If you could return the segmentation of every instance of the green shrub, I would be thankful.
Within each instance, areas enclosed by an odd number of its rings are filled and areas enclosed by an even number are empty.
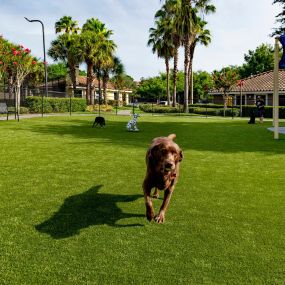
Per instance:
[[[193,108],[197,107],[210,109],[211,108],[224,108],[224,105],[218,104],[214,104],[211,103],[207,104],[195,104],[189,105],[189,109],[191,107],[195,107]]]
[[[109,100],[108,99],[107,104],[111,106],[116,106],[118,104],[117,101],[118,100]]]
[[[249,117],[250,115],[251,110],[253,109],[257,117],[258,115],[258,114],[256,106],[252,105],[247,105],[242,107],[242,116],[245,117]],[[273,107],[271,106],[265,106],[265,118],[272,118],[273,116]],[[285,107],[283,106],[281,107],[279,107],[279,118],[285,119]]]
[[[20,114],[28,114],[29,113],[29,109],[25,107],[20,107]]]
[[[236,117],[240,116],[240,109],[236,108],[230,108],[230,107],[224,110],[224,109],[216,109],[216,114],[219,116],[224,116],[224,112],[225,110],[225,116],[231,116]]]
[[[182,110],[181,106],[177,105],[177,107],[172,107],[160,105],[152,104],[140,104],[139,107],[140,110],[144,112],[151,113],[151,112],[158,113],[177,113],[182,112]]]
[[[29,109],[26,107],[24,107],[20,106],[20,114],[28,114],[29,113]],[[15,113],[15,107],[8,107],[9,114],[10,113]]]
[[[74,112],[81,112],[85,111],[86,107],[86,100],[81,98],[71,98],[71,102],[69,98],[60,98],[44,97],[43,100],[44,113],[54,113],[69,112],[70,110],[70,104],[71,106],[71,111]],[[31,97],[27,97],[25,100],[25,107],[27,107],[31,113],[41,113],[42,111],[42,97],[32,96]]]
[[[94,112],[94,111],[98,112],[99,110],[99,104],[94,104],[96,105],[89,105],[86,107],[86,111],[90,112]],[[101,105],[100,106],[100,110],[104,112],[110,112],[114,109],[113,108],[111,105],[107,105],[103,104]]]
[[[215,108],[197,107],[190,107],[189,110],[190,113],[213,116],[224,116],[224,109],[222,108]],[[239,109],[237,108],[227,108],[225,111],[225,116],[232,116],[232,113],[234,117],[240,116],[239,115]]]

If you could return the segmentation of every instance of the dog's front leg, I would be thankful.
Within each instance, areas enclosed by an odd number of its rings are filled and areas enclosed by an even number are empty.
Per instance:
[[[144,182],[143,188],[144,192],[144,196],[146,208],[146,216],[148,220],[149,221],[153,220],[154,216],[154,211],[152,202],[150,194],[151,194],[151,187],[147,186]]]
[[[158,199],[159,197],[159,192],[158,188],[155,188],[154,195],[153,193],[153,198]]]
[[[165,219],[165,213],[169,204],[174,188],[175,187],[170,187],[164,191],[164,199],[158,215],[155,216],[155,221],[158,223],[163,223]]]

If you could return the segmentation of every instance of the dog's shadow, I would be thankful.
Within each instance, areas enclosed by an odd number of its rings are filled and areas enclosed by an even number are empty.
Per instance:
[[[79,234],[81,229],[96,225],[107,225],[115,227],[120,227],[143,226],[140,224],[126,224],[122,225],[118,224],[118,220],[135,217],[145,217],[142,214],[126,213],[119,208],[117,204],[119,202],[132,202],[142,197],[142,195],[118,195],[98,193],[102,185],[98,185],[81,194],[68,197],[58,211],[51,217],[47,220],[35,226],[36,230],[42,233],[49,234],[52,238],[57,239],[65,238]]]

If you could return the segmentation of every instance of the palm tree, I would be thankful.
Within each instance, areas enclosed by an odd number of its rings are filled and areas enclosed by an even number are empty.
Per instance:
[[[184,112],[188,113],[189,108],[188,107],[189,81],[189,73],[191,58],[191,44],[195,38],[195,24],[197,21],[198,15],[199,13],[206,14],[210,12],[215,10],[214,6],[210,4],[211,0],[195,0],[197,1],[189,0],[165,0],[165,5],[169,5],[171,7],[171,16],[173,19],[173,30],[177,36],[181,39],[181,42],[184,47]]]
[[[94,104],[94,98],[92,95],[92,91],[93,87],[92,83],[94,78],[93,71],[95,65],[100,62],[104,63],[110,56],[114,51],[116,47],[115,43],[108,38],[112,35],[112,31],[107,29],[105,25],[97,19],[92,18],[87,20],[85,24],[83,25],[81,37],[82,39],[82,45],[84,49],[85,61],[87,65],[87,84],[86,88],[87,96],[87,100],[88,104]]]
[[[211,4],[211,0],[196,0],[198,1],[194,2],[194,6],[192,10],[192,16],[193,20],[192,27],[192,39],[190,45],[190,58],[189,69],[188,74],[190,78],[193,78],[192,73],[193,60],[195,48],[197,44],[197,43],[201,43],[202,45],[207,46],[211,41],[211,35],[209,30],[205,29],[204,28],[207,23],[204,19],[204,15],[207,15],[211,13],[214,13],[216,10],[215,6]],[[192,84],[193,84],[192,80],[189,80],[189,86],[191,85],[191,89],[190,104],[193,104],[193,88]]]
[[[152,46],[152,51],[153,53],[157,53],[158,57],[163,58],[164,58],[165,62],[166,70],[166,89],[168,105],[170,105],[170,101],[169,78],[170,71],[169,64],[170,59],[173,57],[174,53],[174,48],[172,42],[171,27],[170,29],[169,21],[168,23],[162,19],[160,21],[156,21],[156,28],[150,28],[149,32],[150,32],[148,43],[147,42],[148,46]],[[173,98],[173,102],[175,102],[177,98]]]
[[[48,51],[48,55],[56,61],[62,61],[66,63],[69,69],[69,72],[73,87],[73,91],[75,91],[77,86],[76,70],[78,66],[83,60],[83,51],[81,47],[80,40],[80,36],[76,34],[69,35],[65,34],[57,36],[59,37],[53,41],[52,41],[50,49]]]
[[[176,92],[177,84],[178,62],[178,50],[180,46],[181,42],[181,36],[177,33],[175,24],[176,10],[178,4],[176,0],[167,0],[161,9],[156,12],[155,17],[159,23],[161,22],[160,28],[161,32],[160,33],[164,35],[164,39],[171,48],[171,56],[174,60],[173,75],[173,106],[176,107]]]
[[[84,24],[82,28],[82,32],[89,31],[91,31],[97,34],[105,34],[103,35],[107,38],[111,38],[110,37],[113,33],[113,31],[112,30],[108,30],[104,23],[102,23],[99,19],[91,18],[92,19],[87,19],[86,23]]]
[[[118,76],[124,73],[124,67],[121,61],[118,57],[114,56],[112,56],[107,62],[106,60],[102,68],[103,77],[102,75],[103,90],[104,104],[107,104],[107,84],[109,80],[111,75],[116,75]]]
[[[73,21],[71,16],[64,16],[60,18],[60,20],[55,23],[55,32],[58,33],[65,32],[63,33],[70,34],[77,34],[79,30],[78,24],[77,21]]]
[[[196,46],[199,43],[205,46],[208,46],[211,41],[211,34],[209,30],[203,28],[206,26],[207,22],[198,17],[197,20],[196,24],[195,24],[193,33],[194,39],[191,43],[190,46],[190,61],[188,75],[189,73],[189,79],[190,93],[190,104],[193,104],[193,69],[192,71],[193,63],[193,59]]]

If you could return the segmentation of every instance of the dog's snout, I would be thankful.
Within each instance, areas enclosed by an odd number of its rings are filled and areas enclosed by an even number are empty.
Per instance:
[[[168,169],[173,169],[174,168],[174,164],[170,162],[168,162],[165,164],[165,168]]]

